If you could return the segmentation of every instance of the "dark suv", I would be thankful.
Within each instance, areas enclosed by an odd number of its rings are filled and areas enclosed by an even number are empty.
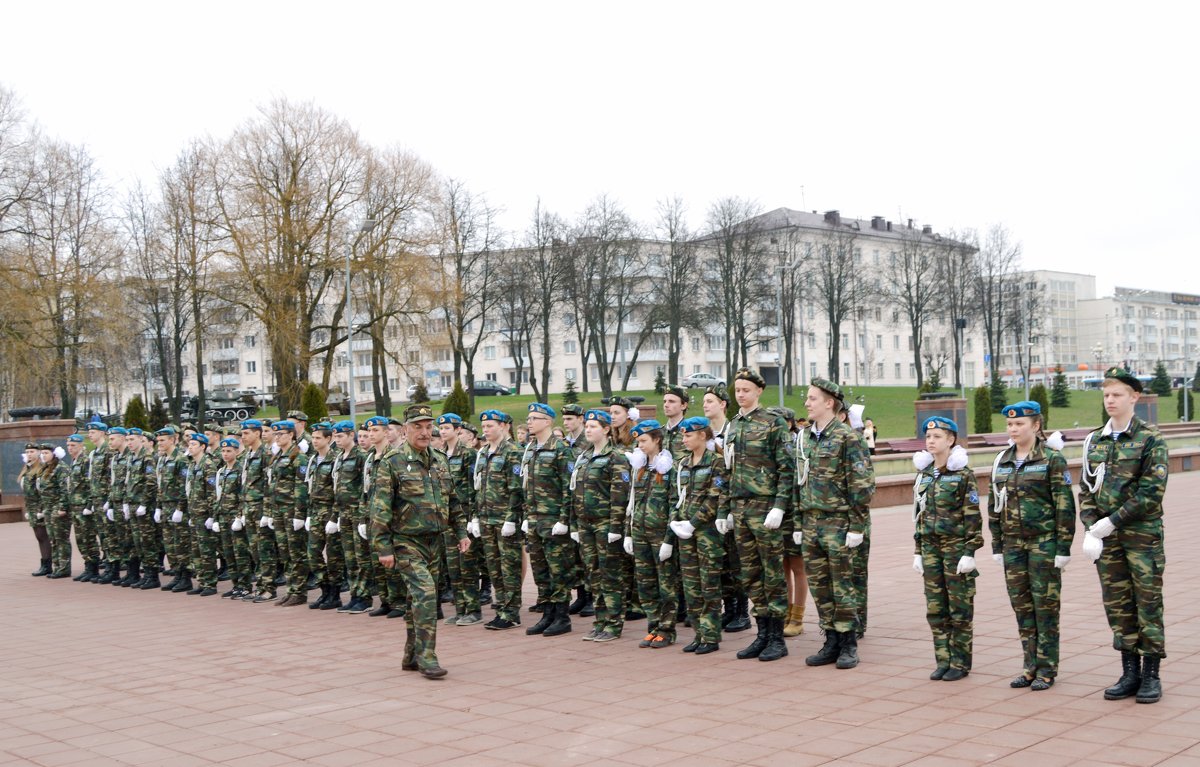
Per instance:
[[[502,385],[499,382],[490,380],[476,380],[472,389],[474,396],[508,395],[512,394],[509,388]]]

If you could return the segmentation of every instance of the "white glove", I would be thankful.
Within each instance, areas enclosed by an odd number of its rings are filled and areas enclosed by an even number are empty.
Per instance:
[[[503,523],[501,530],[502,537],[510,537],[514,535],[517,529],[516,522],[508,521]]]
[[[298,449],[302,454],[306,454],[309,449],[309,444],[306,439],[302,439],[298,445]]]
[[[265,516],[260,517],[259,524],[259,528],[266,528],[270,527],[270,517],[263,515]]]
[[[724,535],[728,533],[730,529],[729,522],[725,519],[720,519],[718,518],[715,522],[716,529],[720,535]]]
[[[211,528],[212,532],[216,533],[220,533],[221,529],[219,522],[214,521]]]
[[[992,556],[993,560],[999,565],[1003,565],[1003,553],[994,553]]]
[[[214,519],[211,517],[205,519],[204,525],[206,529],[212,530],[214,523]]]
[[[243,530],[244,526],[244,519],[240,516],[236,516],[232,522],[230,527],[231,531],[236,532]]]
[[[111,507],[109,502],[107,501],[103,504],[102,510],[107,511],[105,512],[109,511]],[[109,519],[111,520],[112,518],[110,515]]]
[[[160,524],[162,523],[162,508],[156,508],[154,512],[153,519],[154,522]],[[90,510],[85,510],[85,513],[90,513]]]
[[[194,527],[194,521],[190,519],[187,522],[188,527],[190,528]]]
[[[143,505],[138,505],[135,510],[136,516],[142,517],[146,515],[147,511],[146,507]]]
[[[632,537],[624,537],[623,544],[624,551],[628,555],[632,555],[633,551],[633,541]]]
[[[311,531],[311,517],[306,517],[303,522],[304,529],[307,531]]]
[[[670,529],[682,540],[690,539],[694,534],[695,528],[687,519],[680,521],[673,521],[669,523]]]
[[[769,530],[774,530],[779,528],[783,519],[784,511],[777,507],[771,509],[764,520],[763,527]]]
[[[657,473],[665,475],[673,468],[673,457],[669,451],[663,449],[655,458],[652,467]]]
[[[666,561],[672,556],[673,550],[673,546],[670,544],[664,543],[660,545],[659,554],[659,559],[662,563]]]
[[[964,555],[960,559],[956,571],[957,574],[967,574],[976,570],[976,564],[973,556]]]
[[[618,542],[622,540],[622,535],[619,533],[608,532],[607,537],[607,542],[610,544]]]
[[[361,523],[357,525],[357,531],[359,536],[364,540],[368,539],[366,524],[365,523]]]
[[[855,548],[862,544],[864,540],[864,533],[858,533],[848,532],[846,536],[846,544],[848,548]]]
[[[569,530],[568,526],[565,523],[557,522],[552,526],[551,536],[560,536],[568,534]]]
[[[792,536],[793,543],[796,547],[802,545],[803,541],[803,535],[802,531],[793,531]]]
[[[111,522],[115,521],[114,516],[114,512],[112,508],[106,508],[106,515],[107,519]],[[107,503],[106,506],[107,507]]]
[[[332,535],[339,532],[340,528],[338,522],[332,519],[328,521],[324,527],[324,531],[326,535]]]
[[[529,527],[528,520],[526,519],[521,522],[520,528],[522,533],[528,535],[529,533]]]
[[[472,518],[468,523],[467,528],[468,534],[473,537],[477,538],[481,537],[481,530],[478,518]]]
[[[87,507],[82,510],[82,514],[85,516],[89,516],[93,514],[93,512],[92,508],[88,507]]]
[[[1085,534],[1083,545],[1083,553],[1087,556],[1094,562],[1100,557],[1103,549],[1103,541],[1090,532]]]
[[[922,557],[920,554],[915,554],[913,558],[912,568],[917,574],[922,575],[924,571]]]
[[[1069,556],[1056,556],[1054,560],[1054,568],[1061,570],[1065,570],[1070,562],[1071,557]]]
[[[636,447],[632,452],[624,453],[634,471],[641,469],[647,464],[647,457],[640,447]]]
[[[272,443],[271,447],[271,451],[272,455],[277,455],[280,451],[280,446],[276,443]]]
[[[274,526],[273,517],[269,516],[265,518],[267,523],[267,527],[272,531],[275,529]]]
[[[577,531],[572,531],[569,535],[572,540],[577,544],[581,543],[580,542],[580,533]]]
[[[177,524],[183,522],[183,513],[180,509],[176,509],[171,516],[171,522]]]
[[[122,503],[122,512],[124,519],[128,521],[130,519],[131,515],[130,509],[128,503]]]
[[[305,527],[305,520],[298,518],[292,518],[293,531],[298,531],[304,527]]]
[[[1089,531],[1095,538],[1102,539],[1114,532],[1115,527],[1107,516],[1094,524]]]

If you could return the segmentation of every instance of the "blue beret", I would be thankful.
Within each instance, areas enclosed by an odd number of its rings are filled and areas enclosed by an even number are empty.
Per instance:
[[[287,420],[281,420],[273,423],[271,427],[273,431],[294,431],[295,426],[294,422]]]
[[[547,416],[552,419],[556,417],[556,412],[552,407],[547,404],[538,402],[533,402],[528,407],[528,413],[539,413]]]
[[[155,432],[155,436],[178,436],[178,431],[175,426],[169,424]]]
[[[199,442],[205,445],[209,445],[209,440],[206,435],[201,432],[196,432],[190,436],[189,440]]]
[[[443,425],[448,424],[458,426],[462,424],[462,418],[454,413],[445,413],[437,418],[436,423],[439,425]]]
[[[1040,403],[1033,401],[1021,401],[1005,406],[1000,413],[1007,418],[1035,416],[1042,413]]]
[[[648,419],[638,422],[631,430],[631,434],[635,437],[657,430],[661,430],[662,426],[658,421],[652,419]]]
[[[597,420],[607,425],[611,425],[611,416],[607,411],[598,409],[589,409],[584,416],[586,420]]]
[[[342,420],[334,424],[332,428],[335,433],[351,433],[355,431],[355,425],[353,421],[346,419],[348,420]]]
[[[234,448],[240,448],[241,444],[239,440],[233,437],[227,437],[222,439],[219,444],[221,448],[229,447]]]
[[[256,429],[261,431],[263,427],[262,421],[258,419],[249,419],[241,422],[241,429],[245,430]]]
[[[128,428],[128,434],[133,435],[140,436],[144,436],[145,432],[141,429],[136,427]]]
[[[364,423],[364,428],[369,428],[373,426],[377,426],[386,427],[388,424],[388,418],[381,416],[374,416],[367,419]]]
[[[929,428],[936,428],[952,432],[957,435],[959,432],[958,426],[954,421],[942,416],[933,416],[928,418],[923,422],[921,430],[922,434],[925,434]]]
[[[687,433],[691,432],[702,431],[710,426],[709,420],[704,417],[691,417],[681,421],[678,426],[678,430],[682,433]]]
[[[86,427],[89,430],[96,430],[104,432],[107,432],[109,428],[106,424],[100,421],[94,421],[88,423]]]
[[[492,421],[503,423],[511,423],[512,419],[508,414],[498,410],[491,409],[483,412],[480,416],[481,422]]]
[[[315,431],[319,430],[322,431],[333,431],[333,423],[326,421],[322,421],[313,425],[312,429]]]
[[[122,427],[113,427],[109,429],[109,434],[118,435],[128,435],[129,431]]]
[[[84,439],[83,435],[79,434],[72,434],[67,437],[67,442],[71,442],[82,443]]]

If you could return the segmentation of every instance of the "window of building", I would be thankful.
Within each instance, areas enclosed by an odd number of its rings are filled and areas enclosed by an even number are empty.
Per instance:
[[[883,363],[876,363],[876,379],[882,379],[884,375],[884,367]]]
[[[246,373],[257,373],[256,366],[256,361],[252,360],[246,362]]]
[[[357,378],[358,389],[360,394],[365,394],[369,391],[372,381],[367,378]]]
[[[355,354],[355,366],[367,368],[371,364],[369,352],[359,352]]]
[[[628,367],[630,380],[639,379],[637,364]],[[618,364],[617,369],[617,378],[624,380],[627,365]]]
[[[256,345],[256,335],[249,335],[244,337],[244,345],[248,348],[254,348]]]
[[[420,364],[421,358],[420,350],[408,350],[406,356],[408,364]]]
[[[725,339],[723,335],[717,334],[709,334],[707,337],[708,350],[712,351],[725,350]]]
[[[569,355],[573,355],[577,353],[577,341],[573,340],[565,340],[563,346],[564,350],[564,354]]]
[[[564,376],[566,380],[572,381],[576,381],[577,372],[577,368],[567,368],[564,372]]]
[[[878,351],[882,349],[882,335],[877,334],[875,338],[875,347]]]
[[[894,324],[899,322],[899,310],[893,310],[891,314],[891,322]]]
[[[693,352],[699,352],[701,344],[699,337],[695,336],[691,338],[691,347]]]
[[[843,363],[843,376],[842,380],[847,382],[850,378],[850,363],[846,362],[848,363]]]
[[[817,377],[817,363],[813,362],[809,362],[809,376],[810,380]]]
[[[909,335],[907,339],[907,347],[909,351],[912,351],[914,346],[914,341],[913,336]]]
[[[435,349],[434,360],[443,362],[452,360],[452,350],[448,347],[440,347]]]
[[[496,346],[484,346],[484,360],[496,360]]]
[[[221,375],[236,374],[238,370],[238,360],[217,360],[213,362],[214,375]]]
[[[916,377],[916,372],[914,363],[909,363],[909,378],[911,379]]]
[[[901,363],[894,363],[894,378],[898,380],[901,378]]]
[[[497,374],[493,372],[486,374],[486,380],[491,381],[497,381]]]
[[[711,364],[709,367],[709,373],[715,377],[720,378],[724,376],[724,368],[723,364]]]
[[[599,380],[599,373],[598,366],[594,365],[589,365],[589,372],[590,380],[597,381]]]
[[[234,338],[229,336],[218,338],[218,349],[233,349],[235,345]]]
[[[400,383],[399,378],[389,378],[388,383],[389,391],[395,391],[400,389]]]
[[[893,335],[893,346],[894,350],[900,350],[899,335]]]
[[[841,349],[850,349],[850,344],[849,336],[846,332],[841,335]]]

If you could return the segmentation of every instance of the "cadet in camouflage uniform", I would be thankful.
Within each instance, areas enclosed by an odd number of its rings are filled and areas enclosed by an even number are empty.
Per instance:
[[[730,454],[729,487],[718,516],[733,526],[737,540],[743,586],[753,603],[758,632],[754,641],[736,655],[739,659],[756,658],[767,662],[788,655],[783,638],[783,620],[787,613],[787,593],[783,570],[783,543],[780,529],[791,502],[794,467],[788,448],[790,437],[787,422],[759,405],[765,382],[756,370],[744,367],[735,374],[734,390],[740,411],[729,423],[724,447]]]
[[[126,497],[131,511],[130,526],[134,551],[134,565],[130,567],[129,585],[138,589],[158,589],[161,585],[157,572],[160,556],[157,545],[156,527],[153,521],[156,482],[155,471],[156,457],[146,442],[144,432],[137,428],[131,428],[128,435],[130,454],[126,479]],[[134,579],[140,570],[140,576]]]
[[[83,582],[90,582],[95,578],[99,578],[99,548],[93,514],[84,514],[85,509],[90,512],[90,499],[85,452],[84,438],[82,434],[72,434],[67,439],[67,451],[72,460],[69,470],[68,481],[68,499],[73,518],[76,545],[84,562],[84,570],[72,580]]]
[[[569,614],[578,614],[584,617],[594,616],[594,603],[588,587],[578,543],[572,538],[571,545],[573,561],[571,580],[576,592],[576,598],[567,609]],[[584,436],[583,421],[584,409],[578,403],[570,403],[563,406],[562,413],[564,440],[572,454],[571,467],[572,473],[574,469],[574,462],[587,446],[587,442]]]
[[[69,469],[59,460],[67,454],[62,448],[43,442],[39,445],[40,459],[43,466],[36,479],[39,502],[39,509],[43,516],[51,545],[51,570],[48,579],[70,578],[71,573],[72,548],[70,542],[71,520],[68,497]]]
[[[156,466],[158,503],[154,519],[163,529],[164,548],[175,577],[159,589],[172,592],[177,588],[184,592],[191,589],[190,576],[188,572],[191,541],[185,521],[186,499],[186,480],[190,467],[189,458],[178,444],[178,432],[174,426],[169,425],[157,431],[159,458]]]
[[[997,455],[993,466],[988,508],[993,557],[1004,566],[1007,590],[1015,613],[1024,653],[1024,673],[1011,681],[1011,687],[1045,690],[1054,684],[1059,658],[1059,619],[1062,569],[1069,563],[1075,524],[1075,508],[1070,475],[1064,456],[1041,435],[1041,408],[1037,402],[1024,401],[1005,406],[1001,412],[1006,418],[1007,431],[1014,444]]]
[[[462,514],[454,494],[448,466],[443,455],[429,447],[433,429],[433,417],[429,405],[417,404],[405,409],[406,441],[380,461],[370,509],[372,539],[379,561],[386,569],[398,571],[406,584],[407,637],[401,669],[418,671],[427,678],[439,679],[448,673],[439,664],[436,653],[437,609],[438,593],[436,563],[444,529],[448,526],[455,528],[461,550],[469,548]]]
[[[308,565],[322,591],[321,597],[309,605],[310,609],[326,610],[341,607],[340,590],[345,570],[345,559],[335,503],[334,468],[337,452],[333,445],[333,425],[327,422],[320,422],[314,426],[312,433],[312,445],[305,473],[305,482],[301,490],[307,509],[305,525],[308,531]]]
[[[339,523],[339,533],[351,585],[351,597],[347,604],[337,608],[338,612],[358,614],[367,611],[372,605],[369,579],[370,563],[375,559],[367,537],[358,535],[358,527],[366,524],[367,514],[362,502],[364,451],[355,442],[356,429],[353,421],[343,420],[333,425],[333,436],[337,449],[333,469],[334,497]]]
[[[464,626],[482,622],[478,589],[480,560],[478,550],[482,547],[474,544],[465,552],[459,552],[454,530],[447,529],[443,536],[449,578],[453,594],[456,614],[445,619],[447,624]],[[436,424],[441,436],[454,491],[459,505],[464,511],[473,509],[475,504],[473,472],[477,454],[460,439],[461,417],[453,413],[445,413],[437,418]]]
[[[496,593],[493,604],[497,616],[484,627],[493,630],[507,630],[520,624],[522,560],[522,544],[519,532],[523,502],[521,488],[521,449],[512,440],[509,430],[512,418],[499,410],[486,410],[480,416],[486,442],[478,453],[475,470],[477,512],[471,523],[481,539],[486,564]]]
[[[794,534],[802,548],[811,594],[818,611],[820,625],[826,636],[824,645],[819,652],[806,658],[806,664],[812,666],[834,663],[843,670],[858,665],[857,643],[862,595],[859,587],[853,549],[862,544],[869,517],[869,503],[874,490],[874,471],[865,444],[854,430],[836,416],[843,405],[840,389],[834,382],[818,378],[810,385],[805,403],[810,426],[801,433],[797,482],[801,486],[794,513],[801,517]]]
[[[583,637],[584,641],[610,642],[620,638],[624,624],[624,562],[626,557],[622,542],[631,476],[629,462],[619,447],[609,442],[611,431],[611,415],[606,411],[594,409],[585,413],[585,436],[589,446],[576,458],[570,486],[573,492],[571,534],[577,535],[589,587],[597,602],[593,630]]]
[[[671,485],[674,479],[672,455],[663,449],[664,437],[661,426],[656,420],[648,419],[637,423],[630,432],[638,444],[631,465],[632,473],[629,504],[625,527],[625,551],[634,557],[636,583],[640,602],[647,616],[648,632],[639,647],[664,648],[674,643],[680,581],[678,558],[674,553],[675,537],[669,527]]]
[[[525,520],[522,524],[530,543],[530,563],[536,577],[540,571],[545,580],[539,587],[546,597],[542,619],[526,630],[526,635],[556,636],[570,632],[569,596],[574,563],[574,543],[568,536],[571,500],[570,482],[574,456],[564,440],[553,435],[555,412],[548,404],[534,402],[528,406],[528,442],[522,456],[522,488],[525,507]]]
[[[186,592],[191,595],[210,596],[216,594],[217,575],[216,562],[216,553],[220,537],[211,530],[214,524],[215,477],[209,472],[207,456],[208,436],[199,432],[191,435],[187,448],[191,461],[185,482],[187,505],[186,523],[189,530],[191,542],[190,563],[198,582],[195,587]],[[177,586],[175,591],[182,590]]]
[[[365,422],[369,445],[364,462],[363,479],[364,509],[370,509],[375,487],[375,480],[382,462],[390,450],[391,419],[376,415]],[[369,521],[359,529],[359,535],[371,544],[372,553],[369,581],[381,598],[381,606],[367,614],[372,617],[388,617],[394,614],[402,616],[405,610],[404,603],[391,572],[384,568],[374,554],[374,542],[371,538],[371,526]]]
[[[795,534],[801,521],[799,514],[795,511],[799,493],[799,485],[794,484],[791,502],[780,529],[783,542],[784,564],[784,575],[788,598],[788,607],[783,633],[785,639],[803,634],[803,623],[809,588],[804,567],[802,546],[797,542],[798,538]],[[789,425],[788,451],[794,466],[799,448],[800,432],[794,410],[786,407],[772,407],[771,412],[781,416]]]
[[[214,529],[219,537],[222,554],[232,585],[231,590],[222,594],[222,598],[239,600],[251,593],[251,577],[253,563],[247,529],[254,523],[245,516],[240,486],[243,468],[238,461],[242,443],[234,436],[222,438],[219,444],[221,463],[214,473],[213,486]]]
[[[105,517],[108,504],[109,485],[111,480],[110,468],[111,454],[107,444],[107,425],[97,420],[87,424],[88,439],[94,446],[87,456],[88,469],[87,476],[89,486],[90,498],[88,509],[94,517],[102,551],[102,576],[92,582],[104,584],[110,583],[118,577],[118,567],[113,560],[112,551],[116,545]]]
[[[663,440],[663,449],[673,456],[680,456],[684,451],[682,440],[683,433],[679,428],[681,423],[687,416],[687,412],[690,402],[688,390],[682,386],[670,385],[665,390],[663,396],[663,407],[664,421],[662,426]]]
[[[1116,700],[1135,695],[1138,703],[1154,703],[1161,699],[1160,660],[1166,656],[1163,609],[1163,583],[1165,560],[1162,501],[1168,480],[1168,446],[1158,430],[1135,416],[1135,407],[1142,390],[1141,382],[1127,371],[1116,367],[1106,372],[1103,387],[1105,411],[1110,417],[1105,426],[1088,436],[1084,450],[1084,472],[1080,490],[1080,519],[1087,528],[1084,551],[1096,561],[1106,615],[1113,634],[1113,647],[1122,653],[1122,674],[1118,682],[1104,692],[1105,699]]]
[[[309,574],[307,560],[307,534],[303,527],[306,516],[302,488],[305,481],[306,464],[298,448],[294,443],[295,425],[290,421],[279,421],[272,425],[279,451],[270,465],[268,483],[271,496],[271,511],[277,545],[281,553],[287,552],[288,574],[288,594],[276,603],[280,606],[297,606],[307,604],[307,579]]]
[[[974,473],[967,463],[966,451],[957,445],[958,425],[950,419],[936,416],[925,420],[922,426],[926,436],[926,450],[915,454],[914,463],[918,472],[914,485],[914,570],[923,576],[928,621],[933,635],[936,665],[930,680],[958,681],[968,675],[972,667],[973,611],[977,574],[974,553],[983,543],[978,491]]]
[[[736,537],[726,518],[720,516],[715,524],[721,539],[724,552],[721,576],[724,611],[721,620],[722,629],[729,634],[747,630],[750,626],[748,598],[741,582],[741,568],[738,555]],[[728,389],[723,385],[707,387],[702,400],[703,415],[709,420],[710,430],[713,434],[710,449],[714,450],[721,459],[726,469],[726,480],[733,455],[725,450],[725,437],[731,424],[726,417],[726,410],[730,402]]]
[[[241,515],[244,519],[248,545],[252,556],[257,555],[258,588],[239,597],[243,601],[270,601],[275,599],[276,592],[274,582],[277,571],[277,563],[274,532],[271,528],[274,520],[264,504],[269,490],[267,482],[271,454],[263,442],[263,422],[258,419],[249,419],[241,422],[241,439],[243,448],[239,457],[239,497],[241,504]]]
[[[43,468],[37,443],[26,443],[22,456],[23,466],[18,477],[24,499],[24,509],[26,520],[34,532],[41,556],[39,569],[30,574],[34,577],[48,576],[52,571],[52,549],[44,515],[40,508],[40,501],[37,489],[37,478]]]
[[[109,448],[113,451],[110,463],[109,491],[105,511],[110,537],[113,542],[111,560],[118,561],[126,571],[125,578],[115,578],[111,583],[115,586],[132,585],[129,576],[134,572],[134,549],[130,523],[131,515],[127,497],[127,477],[132,453],[127,443],[127,430],[122,427],[111,427],[108,433]]]

